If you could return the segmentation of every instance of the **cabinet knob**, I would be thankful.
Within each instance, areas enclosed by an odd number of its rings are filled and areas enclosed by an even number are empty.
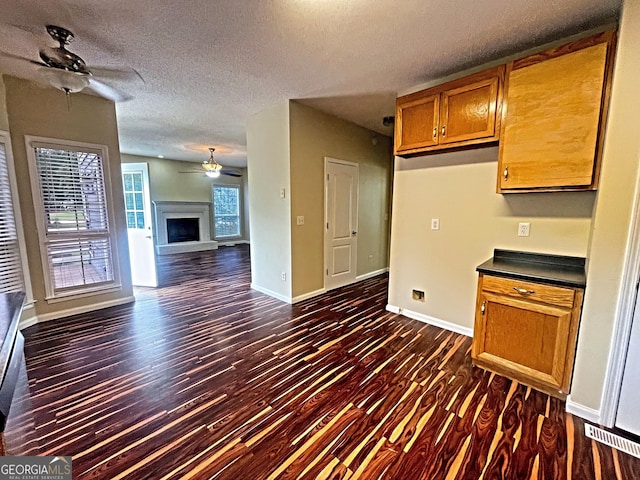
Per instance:
[[[522,289],[524,288],[513,287],[515,291],[522,295],[531,295],[535,293],[536,292],[532,290]]]
[[[437,127],[434,127],[433,130],[433,138],[436,139],[437,135]]]
[[[486,308],[486,300],[484,300],[482,304],[480,309],[482,314],[483,315],[484,315]]]
[[[508,178],[509,173],[508,171],[508,167],[507,165],[504,169],[503,174],[503,175],[505,182]]]
[[[441,131],[442,136],[445,137],[446,135],[446,125],[443,125]]]

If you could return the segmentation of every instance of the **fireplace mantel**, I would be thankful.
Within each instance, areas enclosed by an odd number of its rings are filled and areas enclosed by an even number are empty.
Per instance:
[[[162,255],[174,253],[209,250],[218,248],[218,243],[211,239],[211,203],[205,202],[163,201],[153,201],[155,213],[156,227],[156,250],[158,255]],[[167,228],[167,219],[175,219],[178,218],[198,218],[200,235],[199,241],[173,243],[168,243]]]

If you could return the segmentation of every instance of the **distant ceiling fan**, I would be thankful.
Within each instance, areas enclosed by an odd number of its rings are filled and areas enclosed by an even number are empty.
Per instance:
[[[75,37],[74,34],[65,28],[53,25],[47,25],[46,30],[53,40],[57,41],[59,46],[42,48],[39,52],[40,61],[34,60],[5,52],[0,52],[4,56],[29,62],[40,67],[40,71],[46,79],[50,85],[61,90],[66,93],[68,98],[71,93],[76,93],[88,88],[100,96],[118,102],[129,100],[133,97],[109,85],[96,77],[101,77],[113,80],[128,80],[135,79],[144,82],[143,78],[135,69],[125,68],[88,67],[81,57],[66,48]]]
[[[240,170],[229,168],[225,168],[214,159],[213,155],[215,148],[211,147],[208,149],[210,152],[210,158],[201,164],[202,169],[195,169],[187,171],[182,171],[179,173],[198,173],[203,174],[210,178],[218,178],[221,174],[234,177],[241,177],[242,175]]]

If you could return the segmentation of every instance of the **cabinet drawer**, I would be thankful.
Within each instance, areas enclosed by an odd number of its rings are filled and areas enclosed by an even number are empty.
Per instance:
[[[528,282],[520,280],[507,278],[488,276],[484,276],[482,282],[482,290],[519,298],[526,298],[530,300],[568,308],[573,308],[575,292],[573,289]]]

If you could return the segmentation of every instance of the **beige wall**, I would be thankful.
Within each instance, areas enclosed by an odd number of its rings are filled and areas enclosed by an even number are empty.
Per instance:
[[[397,158],[394,185],[390,269],[389,304],[470,329],[473,325],[477,278],[475,267],[491,257],[495,248],[551,253],[578,256],[586,256],[595,193],[590,192],[518,195],[499,195],[495,193],[498,151],[496,146],[408,159]],[[531,222],[530,237],[517,237],[518,222]],[[412,289],[425,290],[425,302],[411,299]],[[440,230],[431,230],[431,218],[440,219]]]
[[[6,109],[5,92],[4,80],[2,75],[0,75],[0,130],[8,131],[9,127],[8,118]]]
[[[73,94],[71,108],[67,109],[65,97],[59,90],[43,87],[21,79],[5,76],[6,104],[14,157],[30,274],[36,306],[36,314],[46,316],[54,316],[59,312],[74,308],[81,308],[104,302],[118,301],[132,296],[126,229],[120,177],[120,158],[115,106],[112,102],[91,95]],[[112,227],[115,258],[120,260],[113,266],[119,269],[123,289],[117,293],[101,294],[52,303],[46,302],[43,274],[34,208],[32,200],[25,139],[25,135],[106,145],[108,149],[109,160],[106,166],[112,180],[111,191],[114,200],[112,215],[115,223]]]
[[[289,159],[290,155],[289,126],[289,109],[288,102],[284,102],[262,111],[249,118],[247,125],[248,182],[250,194],[251,266],[252,274],[252,284],[259,289],[270,292],[284,298],[291,298],[291,233],[290,174]],[[280,198],[280,188],[286,188],[286,195],[284,199]],[[286,281],[281,280],[281,272],[286,272]]]
[[[243,223],[241,240],[250,240],[247,174],[247,169],[241,169],[243,177],[234,177],[222,175],[218,178],[212,179],[197,173],[180,173],[184,171],[201,169],[200,163],[188,162],[168,159],[122,154],[122,163],[147,163],[149,167],[150,195],[152,201],[179,201],[212,202],[212,185],[217,184],[225,184],[240,185],[241,191],[244,225]]]
[[[613,332],[621,292],[635,199],[639,191],[640,129],[640,96],[637,86],[640,75],[640,3],[626,1],[623,8],[599,192],[504,195],[495,194],[497,152],[492,148],[409,159],[398,159],[394,181],[389,300],[390,304],[468,328],[473,326],[476,279],[475,266],[491,256],[493,247],[583,256],[588,258],[587,286],[580,328],[571,397],[572,402],[596,411],[600,409]],[[517,223],[521,221],[531,222],[531,236],[523,239],[516,236]],[[425,303],[410,300],[411,288],[426,289]],[[441,218],[441,231],[430,231],[430,218]]]
[[[358,253],[356,274],[360,275],[386,268],[388,264],[388,234],[389,192],[392,163],[392,147],[390,138],[379,135],[374,132],[294,101],[290,105],[292,205],[291,209],[293,297],[324,288],[324,157],[330,157],[357,163],[359,168]],[[299,214],[305,217],[305,225],[296,226],[296,218]],[[371,143],[375,137],[377,144]]]
[[[611,100],[610,113],[606,135],[600,184],[593,223],[586,290],[580,330],[571,397],[572,401],[596,410],[600,408],[614,322],[617,315],[617,306],[623,286],[621,282],[624,272],[635,199],[639,192],[640,132],[640,92],[638,88],[640,76],[640,1],[626,1],[623,8]]]

